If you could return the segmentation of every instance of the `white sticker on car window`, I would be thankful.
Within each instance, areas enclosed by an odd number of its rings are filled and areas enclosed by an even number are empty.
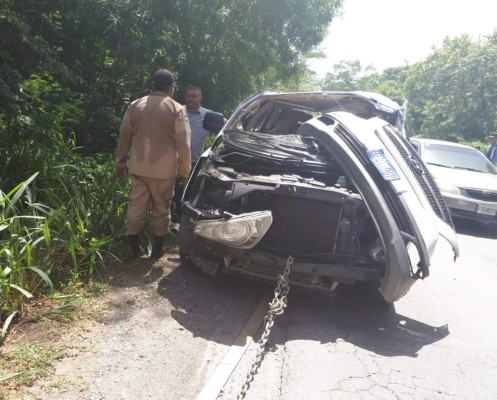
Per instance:
[[[383,149],[379,149],[377,150],[373,150],[367,152],[370,159],[381,174],[385,180],[389,181],[396,180],[400,179],[400,176],[390,161],[387,157]]]

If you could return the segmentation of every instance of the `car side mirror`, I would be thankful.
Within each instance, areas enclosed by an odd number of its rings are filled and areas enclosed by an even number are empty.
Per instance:
[[[225,123],[224,117],[223,114],[216,112],[207,112],[205,115],[203,122],[203,128],[211,133],[216,133],[216,134],[220,132]]]

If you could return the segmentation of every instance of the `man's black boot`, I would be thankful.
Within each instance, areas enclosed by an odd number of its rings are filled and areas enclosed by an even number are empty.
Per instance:
[[[154,259],[158,259],[164,254],[163,245],[164,241],[164,237],[154,236],[154,240],[150,257]]]
[[[135,258],[141,255],[141,242],[138,234],[135,235],[128,235],[128,243],[132,253]]]

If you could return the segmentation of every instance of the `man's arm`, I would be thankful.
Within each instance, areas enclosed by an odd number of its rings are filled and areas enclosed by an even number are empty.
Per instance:
[[[115,174],[118,179],[122,179],[126,176],[128,167],[126,162],[127,156],[131,146],[132,139],[131,106],[127,109],[120,128],[120,133],[117,147],[116,152],[116,159]]]
[[[177,113],[175,121],[175,140],[178,151],[178,175],[185,185],[187,180],[188,179],[191,167],[191,157],[190,144],[191,132],[190,127],[186,113],[182,107],[178,113]]]

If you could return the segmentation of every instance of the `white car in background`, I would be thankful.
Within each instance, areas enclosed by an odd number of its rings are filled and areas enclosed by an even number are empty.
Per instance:
[[[416,149],[434,177],[438,186],[451,213],[452,217],[490,224],[497,225],[497,170],[480,151],[472,147],[451,142],[429,139],[418,139],[414,138],[410,141]]]

